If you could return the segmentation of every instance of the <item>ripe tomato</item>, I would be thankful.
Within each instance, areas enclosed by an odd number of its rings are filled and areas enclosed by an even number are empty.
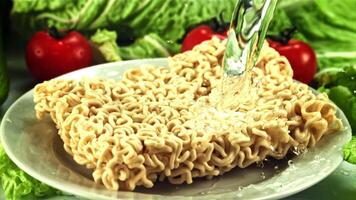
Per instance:
[[[221,39],[225,39],[226,37],[226,35],[217,33],[213,31],[213,30],[210,26],[206,25],[201,25],[195,28],[187,34],[183,41],[181,50],[182,52],[187,51],[193,49],[193,47],[199,44],[204,41],[209,40],[214,36],[216,36]]]
[[[87,40],[80,33],[73,31],[62,37],[57,36],[55,37],[48,32],[42,31],[36,33],[30,40],[27,46],[26,53],[26,59],[27,65],[31,73],[36,79],[41,81],[50,79],[68,72],[81,68],[89,66],[92,64],[93,57],[91,48]]]
[[[298,80],[306,84],[311,83],[317,70],[317,64],[316,55],[313,49],[306,43],[302,41],[298,40],[290,39],[287,44],[283,44],[283,43],[271,40],[268,40],[270,46],[278,51],[282,55],[286,57],[290,63],[294,73],[294,79]]]

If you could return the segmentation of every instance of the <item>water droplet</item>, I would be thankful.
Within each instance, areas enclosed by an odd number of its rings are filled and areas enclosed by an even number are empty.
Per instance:
[[[349,176],[350,173],[349,172],[345,170],[342,170],[340,171],[342,175],[343,174],[345,176]]]
[[[263,161],[259,161],[257,162],[256,163],[257,167],[262,168],[264,168],[264,164]]]
[[[308,149],[303,146],[296,146],[292,148],[292,152],[296,155],[297,155],[297,156],[302,154],[306,152],[307,150]]]
[[[297,147],[293,147],[292,150],[293,153],[298,156],[299,154],[299,152]]]
[[[293,161],[292,160],[288,160],[288,164],[289,166],[293,165]]]
[[[266,177],[264,172],[262,172],[261,171],[260,176],[263,180],[267,178]]]

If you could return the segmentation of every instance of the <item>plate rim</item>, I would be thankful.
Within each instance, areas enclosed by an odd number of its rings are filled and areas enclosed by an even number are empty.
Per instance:
[[[47,178],[40,173],[28,167],[21,161],[17,157],[5,141],[5,127],[7,122],[8,116],[11,112],[16,106],[24,98],[28,95],[33,95],[33,88],[26,92],[17,99],[11,105],[7,110],[4,115],[1,122],[0,129],[0,141],[6,153],[11,160],[22,170],[32,177],[48,185],[61,191],[69,193],[73,195],[91,199],[113,199],[112,197],[106,196],[101,194],[90,192],[83,190],[72,190],[70,186],[62,185],[57,182]],[[118,67],[126,65],[132,63],[137,63],[137,68],[145,63],[148,65],[154,65],[153,62],[162,63],[166,63],[170,60],[167,58],[153,58],[151,59],[142,59],[123,61],[114,62],[95,65],[70,72],[53,79],[59,79],[66,78],[69,76],[83,72],[83,76],[84,74],[91,69],[96,68],[104,68],[110,66],[114,66]],[[340,156],[336,164],[322,176],[319,177],[314,181],[297,188],[296,190],[284,190],[280,192],[269,195],[265,197],[257,198],[261,200],[269,199],[284,198],[300,192],[318,183],[331,174],[343,161],[342,156]],[[203,197],[210,198],[219,198],[221,194],[208,194],[210,195],[198,196],[192,196],[170,195],[169,198],[177,199],[184,198],[199,199]],[[341,118],[345,119],[346,124],[343,125],[349,128],[349,139],[351,139],[351,135],[350,126],[348,121],[343,112],[340,108],[335,105],[339,114]],[[154,199],[157,198],[167,198],[167,196],[158,194],[153,194],[139,193],[142,197],[146,197]],[[237,191],[224,192],[225,195],[232,194],[236,193]],[[117,191],[117,194],[130,192],[131,194],[132,191]],[[308,88],[314,91],[316,91],[309,86]],[[119,196],[114,199],[120,199]]]

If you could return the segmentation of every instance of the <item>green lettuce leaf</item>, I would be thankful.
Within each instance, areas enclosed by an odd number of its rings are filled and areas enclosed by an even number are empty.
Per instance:
[[[340,86],[340,85],[348,88],[355,97],[356,93],[356,65],[353,66],[345,67],[342,71],[338,72],[335,76],[331,78],[329,83],[327,84],[330,85],[336,85]]]
[[[333,87],[330,89],[320,88],[320,91],[324,91],[328,94],[330,99],[341,109],[342,109],[348,120],[350,124],[353,131],[353,138],[351,141],[344,145],[343,149],[344,159],[346,161],[353,164],[356,164],[356,131],[356,97],[353,92],[350,91],[347,87],[341,86],[335,86],[337,87]]]
[[[55,10],[62,9],[67,5],[72,3],[72,1],[71,0],[51,1],[40,1],[26,0],[23,0],[19,1],[13,1],[14,3],[13,8],[13,12],[18,13],[22,13],[37,12],[47,10]]]
[[[356,132],[356,65],[352,66],[341,68],[328,68],[321,71],[316,75],[316,80],[320,87],[318,91],[324,91],[328,94],[330,99],[340,108],[341,108],[347,117],[355,134]]]
[[[98,29],[108,28],[113,30],[118,29],[123,26],[131,28],[134,32],[134,36],[138,38],[144,37],[148,33],[155,33],[165,40],[170,40],[175,42],[183,37],[187,29],[192,26],[222,15],[225,20],[229,20],[235,4],[235,0],[168,0],[164,1],[158,0],[133,0],[129,1],[123,0],[78,0],[74,1],[66,0],[14,0],[14,5],[12,11],[13,18],[20,29],[30,28],[36,30],[50,27],[54,27],[65,30],[74,29],[81,31],[90,31]]]
[[[180,47],[180,45],[174,43],[170,43],[165,41],[161,37],[154,33],[153,33],[145,35],[141,38],[137,39],[132,45],[127,46],[119,47],[119,55],[124,59],[136,59],[154,57],[166,57],[170,56],[173,52],[175,52],[179,51]]]
[[[344,86],[339,85],[331,88],[327,90],[327,94],[328,94],[330,99],[341,109],[342,109],[346,116],[351,126],[352,130],[356,130],[356,97],[353,92],[346,87]]]
[[[351,91],[355,91],[356,91],[356,64],[354,65],[341,68],[329,68],[321,70],[316,74],[315,79],[320,86],[323,86],[328,88],[341,85],[346,87]],[[356,96],[355,92],[354,93]]]
[[[93,20],[95,20],[107,3],[107,0],[78,0],[74,1],[68,0],[63,1],[61,0],[55,0],[51,1],[47,0],[15,0],[12,12],[13,19],[18,26],[16,27],[19,29],[35,29],[33,30],[45,29],[51,27],[55,27],[62,30],[67,30],[74,29],[81,30],[88,29]]]
[[[104,57],[106,61],[111,62],[118,61],[122,60],[118,52],[118,46],[116,42],[117,36],[116,32],[112,31],[104,30],[100,30],[100,29],[96,31],[96,32],[91,38],[91,39]]]
[[[17,167],[8,157],[3,149],[0,145],[0,177],[1,185],[5,193],[6,199],[9,200],[35,199],[42,197],[48,197],[62,193],[36,180]]]
[[[321,87],[318,90],[321,92],[326,92],[331,100],[341,109],[342,109],[350,124],[353,132],[353,135],[356,135],[356,65],[342,68],[326,68],[319,72],[316,77],[316,81],[318,82]],[[344,146],[344,159],[351,163],[356,164],[356,140],[354,136],[352,140]]]
[[[344,146],[343,150],[344,156],[344,160],[345,160],[350,163],[355,164],[356,164],[356,136],[353,136],[351,141]]]
[[[115,61],[119,61],[122,59],[135,59],[155,57],[167,57],[180,49],[180,45],[173,43],[168,43],[155,33],[148,34],[138,39],[133,43],[129,45],[124,46],[120,46],[116,43],[117,35],[115,31],[110,31],[105,29],[103,30],[98,30],[91,38],[91,40],[97,47],[106,60],[110,62]]]
[[[222,14],[225,20],[229,21],[231,17],[234,6],[236,2],[235,0],[166,0],[168,1],[153,0],[150,4],[146,6],[142,12],[137,14],[132,20],[128,20],[128,24],[136,30],[143,33],[156,33],[166,40],[175,41],[179,40],[185,35],[187,28],[191,27],[195,25],[209,20]]]
[[[309,1],[301,0],[295,0],[293,4],[288,2],[280,1],[280,5],[277,10],[274,19],[271,23],[269,33],[272,34],[276,34],[283,30],[292,26],[297,27],[297,32],[294,37],[294,38],[303,40],[311,45],[317,54],[318,64],[318,68],[321,69],[332,67],[342,67],[347,66],[356,62],[356,28],[355,23],[356,15],[354,11],[356,8],[356,4],[354,0],[345,0],[341,1],[337,0],[328,0],[330,1],[320,0]]]
[[[356,5],[354,0],[345,0],[341,1],[337,0],[331,0],[327,1],[323,0],[305,1],[295,1],[291,6],[279,6],[279,11],[284,13],[276,16],[274,21],[282,21],[284,22],[275,23],[270,26],[271,31],[280,31],[291,26],[296,26],[298,31],[305,36],[306,40],[311,43],[315,41],[325,41],[329,40],[343,42],[355,41],[356,37],[354,33],[356,31],[356,27],[354,24],[355,15],[352,11],[356,9]]]
[[[356,39],[355,41],[351,40],[347,42],[339,41],[330,40],[326,41],[316,41],[312,42],[312,46],[317,52],[317,58],[319,70],[323,70],[329,68],[342,68],[356,63]]]
[[[94,34],[91,39],[100,49],[107,61],[117,61],[121,58],[126,59],[136,59],[140,58],[168,56],[172,53],[178,53],[180,49],[180,42],[188,30],[197,25],[221,16],[225,21],[229,21],[236,1],[232,0],[135,0],[128,1],[124,0],[78,0],[74,1],[66,0],[14,0],[14,5],[12,11],[12,18],[17,29],[25,34],[30,34],[36,30],[45,29],[52,27],[63,30],[76,30],[88,35]],[[101,31],[94,33],[97,29],[107,29],[116,32],[116,36],[112,33]],[[125,46],[132,43],[132,45]]]

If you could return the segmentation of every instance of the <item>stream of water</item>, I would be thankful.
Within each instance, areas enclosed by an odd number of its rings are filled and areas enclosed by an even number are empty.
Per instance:
[[[221,99],[216,109],[223,110],[234,108],[239,105],[251,100],[251,87],[254,86],[251,74],[263,44],[269,24],[272,18],[278,0],[238,0],[234,10],[229,29],[226,49],[223,61],[224,75],[221,88]]]

